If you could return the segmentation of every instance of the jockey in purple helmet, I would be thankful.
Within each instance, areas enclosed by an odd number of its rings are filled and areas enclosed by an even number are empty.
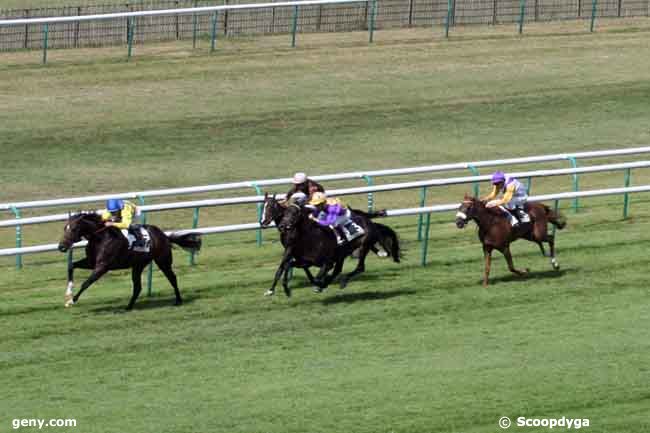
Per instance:
[[[526,189],[518,180],[505,174],[501,171],[496,171],[492,177],[493,188],[490,194],[483,199],[487,202],[486,207],[491,208],[498,207],[508,214],[512,227],[517,226],[520,222],[525,223],[530,222],[530,218],[526,213],[524,209],[528,196]],[[501,199],[496,199],[500,193],[504,193]]]

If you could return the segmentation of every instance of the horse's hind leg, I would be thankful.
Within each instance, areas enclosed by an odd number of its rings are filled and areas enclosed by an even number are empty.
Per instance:
[[[514,267],[512,256],[508,245],[503,250],[502,252],[504,255],[506,259],[508,266],[509,270],[513,273],[519,276],[523,276],[527,274],[529,270],[519,270]]]
[[[166,277],[174,289],[175,295],[175,305],[181,305],[183,301],[177,283],[177,278],[175,274],[172,269],[172,265],[173,261],[172,257],[171,252],[169,254],[159,258],[155,259],[156,264]]]
[[[551,264],[554,270],[558,271],[560,268],[560,266],[556,258],[555,253],[555,239],[554,235],[547,235],[547,239],[546,240],[548,243],[550,248],[550,252]]]
[[[141,282],[141,275],[146,265],[135,265],[132,269],[132,275],[133,291],[132,296],[126,309],[131,311],[135,303],[141,292],[142,287]]]
[[[341,279],[340,284],[340,288],[344,289],[351,278],[365,271],[365,260],[370,249],[369,246],[364,243],[361,247],[357,266],[353,271],[345,275]]]

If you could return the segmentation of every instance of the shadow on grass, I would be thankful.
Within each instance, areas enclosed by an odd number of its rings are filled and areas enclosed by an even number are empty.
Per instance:
[[[509,282],[518,282],[536,280],[542,280],[560,278],[564,277],[567,272],[571,273],[575,271],[572,269],[560,269],[559,271],[551,270],[540,271],[536,272],[534,271],[530,272],[525,276],[519,276],[512,274],[507,275],[493,278],[490,278],[490,284],[498,283],[500,282],[504,283]],[[479,284],[482,284],[482,280],[483,279],[479,280]]]
[[[141,296],[136,302],[132,311],[137,311],[173,307],[175,306],[173,294],[172,296],[151,298],[147,298],[146,296]],[[110,313],[112,314],[127,313],[126,307],[128,303],[128,298],[126,301],[113,305],[105,305],[100,307],[88,309],[88,312],[97,313]],[[183,297],[183,305],[187,305],[192,303],[200,297],[197,296],[187,295]]]
[[[415,290],[396,290],[392,291],[387,291],[381,292],[377,291],[354,293],[344,293],[335,295],[322,300],[320,302],[325,305],[329,305],[341,303],[352,303],[362,301],[369,301],[390,299],[396,297],[413,295],[418,292]]]

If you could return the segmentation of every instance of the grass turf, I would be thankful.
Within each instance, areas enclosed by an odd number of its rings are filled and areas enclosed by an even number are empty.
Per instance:
[[[499,416],[591,418],[591,432],[637,433],[648,429],[648,358],[647,253],[650,205],[641,196],[633,198],[632,220],[620,221],[621,197],[583,201],[588,207],[574,216],[563,204],[571,225],[559,235],[561,273],[553,273],[534,245],[516,244],[515,264],[534,270],[527,280],[510,278],[501,259],[495,261],[492,288],[480,288],[482,258],[474,230],[457,231],[444,215],[434,217],[428,267],[421,268],[413,218],[389,219],[401,236],[408,253],[401,266],[371,257],[366,274],[341,293],[334,286],[322,295],[313,295],[298,274],[294,298],[262,299],[281,251],[271,231],[263,248],[255,248],[252,233],[210,237],[196,267],[188,267],[184,254],[175,255],[185,306],[172,308],[171,288],[156,274],[154,298],[141,298],[133,314],[122,313],[130,292],[130,276],[117,272],[91,287],[74,309],[62,309],[65,268],[61,255],[26,257],[27,269],[17,272],[6,259],[0,279],[0,363],[2,367],[0,419],[7,431],[13,418],[77,418],[77,431],[189,432],[194,431],[255,432],[495,432]],[[256,47],[257,41],[225,43],[219,56],[195,55],[171,46],[147,47],[131,65],[120,62],[118,50],[54,52],[53,64],[44,69],[30,64],[33,53],[12,53],[0,67],[0,92],[10,110],[0,111],[0,143],[4,159],[2,201],[287,176],[297,169],[318,173],[632,146],[647,143],[648,51],[645,32],[611,32],[589,36],[463,37],[447,42],[426,41],[420,32],[387,32],[373,48],[331,36],[306,37],[299,51]],[[218,209],[202,213],[202,225],[255,219],[252,208]],[[60,232],[60,224],[26,228],[27,243],[55,241]],[[377,195],[378,206],[414,206],[418,192]],[[582,188],[622,185],[622,174],[582,176]],[[189,212],[154,215],[152,221],[166,227],[187,226]],[[570,178],[535,181],[534,192],[569,190]],[[466,187],[431,191],[430,203],[456,201]],[[648,175],[642,169],[632,174],[635,184],[647,183]],[[13,232],[2,231],[3,246],[11,246]]]

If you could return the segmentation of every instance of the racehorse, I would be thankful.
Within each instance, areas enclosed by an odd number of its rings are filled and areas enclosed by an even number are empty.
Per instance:
[[[273,220],[281,234],[281,238],[285,251],[271,288],[265,293],[271,296],[280,277],[284,274],[283,285],[287,297],[291,294],[288,284],[288,271],[292,266],[306,269],[310,266],[320,267],[319,275],[314,279],[307,274],[311,282],[322,291],[341,273],[344,261],[355,250],[359,250],[358,264],[356,269],[341,279],[341,288],[345,287],[349,279],[365,270],[365,258],[370,250],[377,252],[375,244],[380,244],[395,262],[399,262],[401,253],[398,238],[394,231],[387,226],[373,222],[371,218],[386,215],[382,212],[367,213],[357,210],[351,210],[353,220],[364,229],[365,234],[342,245],[337,245],[336,238],[331,229],[319,225],[308,219],[309,210],[290,203],[285,207],[273,197],[265,196],[264,210],[261,225],[268,226]],[[331,276],[326,274],[334,268]]]
[[[167,235],[155,225],[142,225],[148,230],[151,239],[149,252],[137,252],[129,249],[129,242],[122,234],[120,230],[114,227],[105,227],[100,215],[96,213],[80,213],[70,217],[64,229],[64,234],[57,248],[62,252],[66,252],[77,242],[84,238],[88,241],[86,248],[86,257],[71,264],[68,268],[68,283],[65,299],[65,306],[69,307],[78,302],[80,296],[88,287],[110,270],[132,268],[133,293],[126,310],[131,310],[141,291],[141,275],[146,266],[153,260],[164,274],[174,289],[175,293],[175,305],[181,305],[182,301],[175,274],[172,269],[172,244],[175,244],[190,252],[200,251],[201,243],[200,235],[192,233],[180,235],[175,234]],[[92,273],[82,285],[77,294],[73,296],[73,273],[75,268],[91,269]]]
[[[516,240],[521,238],[538,244],[543,255],[546,256],[543,243],[548,243],[550,248],[550,256],[553,269],[558,271],[560,267],[555,256],[555,240],[553,235],[548,233],[547,223],[551,223],[560,230],[567,224],[562,216],[542,203],[531,202],[526,204],[525,210],[531,217],[531,223],[521,223],[513,228],[501,209],[495,208],[487,208],[484,202],[466,194],[456,216],[456,226],[463,229],[470,220],[475,221],[479,228],[479,238],[483,246],[485,261],[485,268],[483,285],[487,287],[491,265],[491,254],[494,249],[500,251],[505,257],[510,271],[517,275],[522,276],[528,273],[528,269],[524,270],[519,270],[514,267],[509,245]]]

